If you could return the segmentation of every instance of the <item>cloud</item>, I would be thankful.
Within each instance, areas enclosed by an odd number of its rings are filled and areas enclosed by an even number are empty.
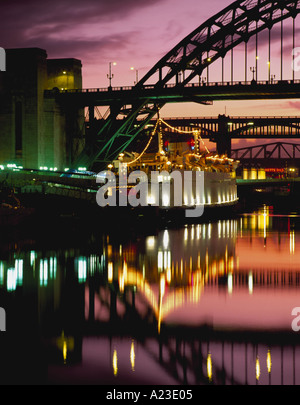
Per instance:
[[[68,0],[60,1],[56,0],[50,1],[29,0],[25,2],[21,0],[2,1],[1,20],[2,39],[1,46],[7,47],[42,46],[48,48],[47,43],[51,48],[56,41],[59,48],[63,48],[62,44],[74,41],[74,46],[84,44],[88,46],[95,45],[95,40],[100,41],[111,37],[109,43],[114,42],[114,37],[111,30],[108,33],[108,26],[116,22],[122,22],[125,18],[142,9],[158,4],[162,0],[153,0],[150,2],[146,0],[97,0]],[[113,34],[118,35],[118,30],[115,30]]]

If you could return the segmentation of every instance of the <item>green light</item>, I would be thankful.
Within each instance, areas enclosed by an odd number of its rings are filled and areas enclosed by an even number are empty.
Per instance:
[[[47,259],[41,259],[40,264],[40,286],[47,286],[48,282],[48,264]]]
[[[64,170],[65,172],[69,171],[69,168],[65,168]]]
[[[4,265],[2,261],[0,263],[0,285],[3,285],[4,281]]]
[[[16,259],[15,262],[15,267],[17,278],[17,285],[22,285],[23,279],[23,259]]]
[[[15,268],[9,268],[7,271],[7,289],[8,291],[12,291],[16,290],[17,284],[17,272]]]
[[[86,167],[80,167],[79,166],[78,171],[86,171],[87,170]]]
[[[30,254],[30,263],[32,267],[34,263],[37,256],[37,255],[35,251],[31,251]]]
[[[80,257],[78,260],[78,281],[81,283],[86,281],[87,275],[87,262],[86,258]]]

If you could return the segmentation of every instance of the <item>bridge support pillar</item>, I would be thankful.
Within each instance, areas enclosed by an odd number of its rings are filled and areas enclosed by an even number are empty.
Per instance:
[[[221,136],[216,139],[216,145],[217,153],[220,155],[227,155],[230,159],[231,155],[231,139],[221,135]]]
[[[224,115],[219,115],[218,129],[218,133],[215,138],[217,153],[220,155],[226,155],[231,158],[231,138],[229,132],[229,118]]]

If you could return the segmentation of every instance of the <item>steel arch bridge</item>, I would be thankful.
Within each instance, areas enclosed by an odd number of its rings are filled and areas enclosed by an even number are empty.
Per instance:
[[[193,79],[199,76],[199,82],[204,70],[209,76],[209,67],[218,60],[222,60],[222,80],[219,84],[224,85],[224,58],[229,52],[233,60],[233,50],[240,44],[245,44],[245,49],[251,37],[256,37],[256,55],[258,55],[258,34],[263,31],[269,31],[269,64],[271,55],[271,31],[274,26],[281,22],[281,65],[283,52],[283,20],[292,19],[293,27],[293,50],[295,46],[295,19],[300,10],[300,0],[289,1],[285,0],[238,0],[233,3],[205,22],[179,43],[169,52],[132,88],[108,89],[95,97],[90,98],[91,93],[77,94],[59,94],[58,97],[65,105],[82,103],[90,108],[91,136],[87,139],[85,148],[74,164],[75,167],[82,166],[104,168],[123,151],[127,148],[149,122],[166,103],[182,101],[205,103],[218,98],[215,89],[210,89],[204,99],[202,95],[204,86],[198,86],[197,91],[189,90],[194,86]],[[294,68],[292,81],[288,83],[283,80],[282,70],[281,66],[281,79],[271,91],[272,83],[270,71],[268,80],[259,91],[255,88],[245,94],[245,89],[241,89],[240,99],[256,98],[260,90],[260,98],[298,98],[300,93],[300,84],[294,83]],[[97,99],[99,106],[102,98],[109,106],[109,115],[102,120],[100,128],[93,129],[93,110]],[[231,83],[233,86],[233,67],[231,73]],[[231,100],[235,95],[231,92]],[[245,60],[245,71],[247,65]]]
[[[244,163],[248,161],[251,162],[260,161],[264,160],[270,163],[275,160],[284,160],[299,161],[300,157],[300,144],[298,144],[287,142],[274,142],[271,143],[240,148],[232,150],[232,157]]]

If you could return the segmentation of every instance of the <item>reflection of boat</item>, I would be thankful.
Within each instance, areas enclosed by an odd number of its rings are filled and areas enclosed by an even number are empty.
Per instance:
[[[155,134],[156,127],[144,151],[140,154],[134,153],[122,153],[116,161],[110,166],[115,168],[120,178],[122,174],[129,175],[134,172],[141,171],[147,175],[148,182],[151,182],[151,187],[148,187],[147,204],[153,206],[166,209],[180,206],[185,208],[202,207],[221,207],[234,205],[238,202],[236,179],[236,169],[239,162],[233,160],[224,155],[211,154],[206,147],[205,153],[200,153],[200,137],[198,132],[193,132],[193,137],[192,141],[176,142],[167,142],[168,148],[163,147],[162,132],[158,132],[158,151],[153,153],[148,152],[149,146]],[[153,182],[159,184],[154,196],[152,186]],[[179,198],[182,204],[178,204],[178,189],[181,188]],[[186,173],[190,173],[191,178],[185,177]],[[157,172],[157,178],[153,177],[153,172]],[[168,182],[169,188],[163,188]],[[175,173],[180,175],[176,177]]]
[[[4,183],[2,183],[0,191],[0,226],[4,226],[17,225],[21,223],[27,217],[32,214],[33,210],[22,206],[13,189],[9,187]]]

